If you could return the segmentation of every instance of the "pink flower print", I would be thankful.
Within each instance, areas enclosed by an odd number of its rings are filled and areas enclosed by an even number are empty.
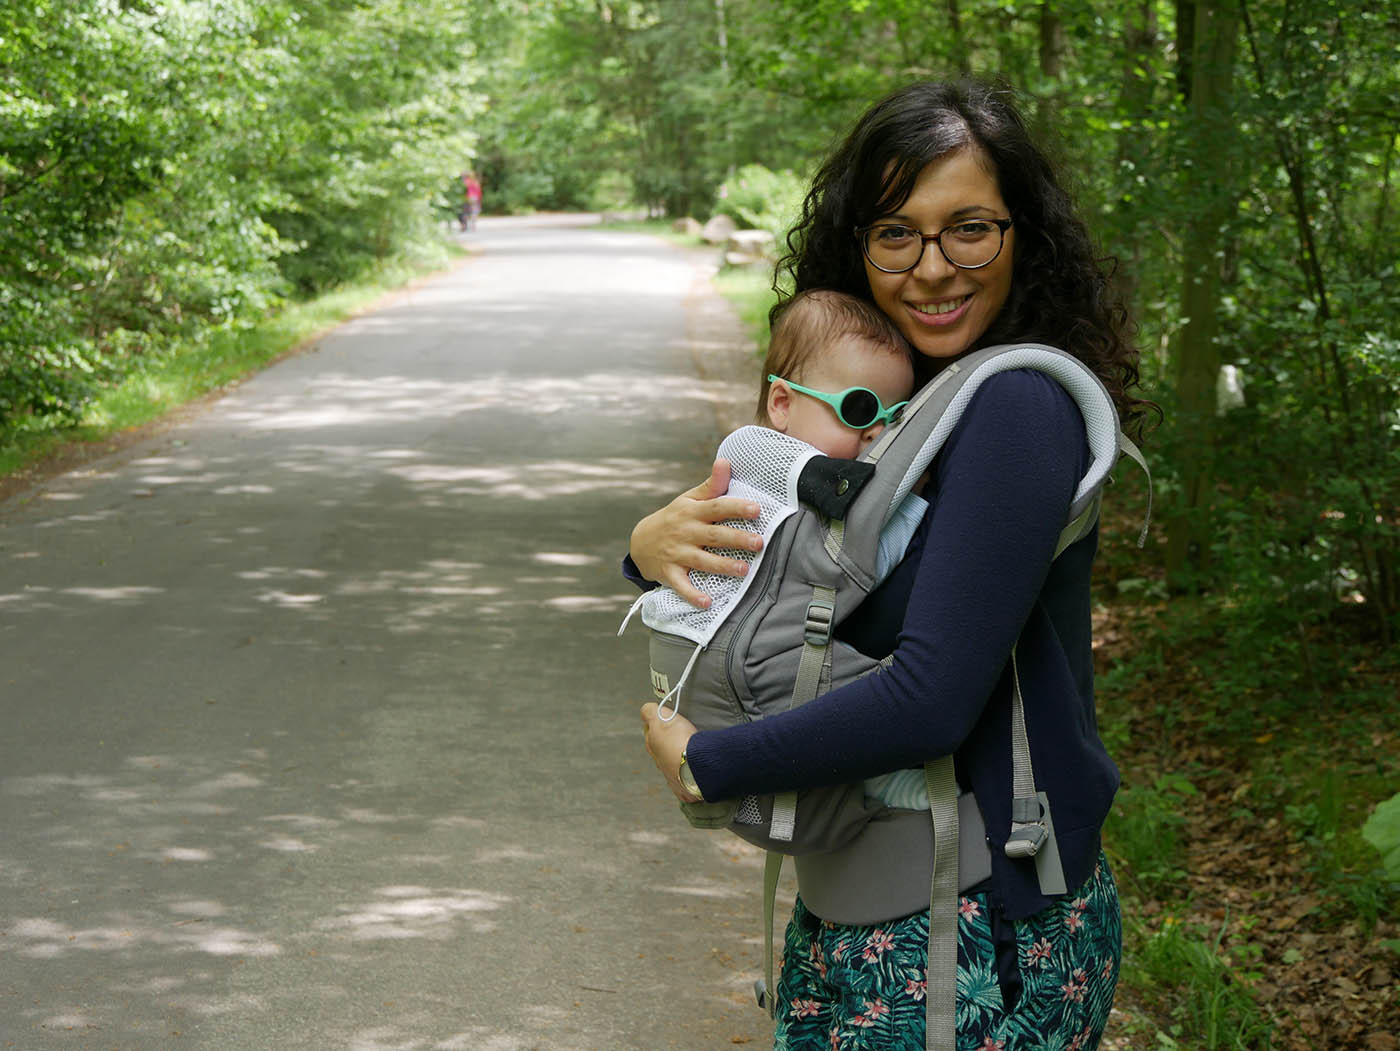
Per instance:
[[[882,1016],[889,1013],[889,1008],[878,998],[873,1001],[863,1001],[866,1009],[862,1014],[852,1019],[850,1024],[864,1028],[874,1027]]]
[[[1042,938],[1033,944],[1027,952],[1027,966],[1042,967],[1049,960],[1052,950],[1048,939]]]
[[[828,971],[822,948],[819,944],[813,943],[810,947],[810,961],[820,978],[825,979]]]
[[[986,1037],[979,1051],[1005,1051],[1006,1044],[1004,1040],[998,1040],[994,1041],[991,1037]]]
[[[1090,1038],[1090,1031],[1087,1026],[1074,1037],[1069,1045],[1068,1051],[1081,1051],[1085,1044],[1085,1041]]]
[[[868,938],[862,953],[862,958],[868,962],[875,961],[886,951],[894,948],[894,941],[890,934],[882,930],[875,930]]]
[[[829,1034],[830,1046],[831,1051],[839,1051],[840,1045],[840,1032],[839,1025],[832,1027]]]
[[[1073,972],[1069,982],[1061,986],[1065,1001],[1072,1001],[1079,1003],[1083,1001],[1087,983],[1087,974],[1082,968],[1076,968]]]
[[[1073,901],[1071,906],[1073,910],[1081,913],[1087,910],[1088,904],[1087,899],[1083,898],[1078,898]]]
[[[980,915],[980,906],[978,902],[972,899],[961,897],[958,910],[960,917],[970,918],[974,918]]]
[[[1084,923],[1083,913],[1074,911],[1066,915],[1064,920],[1065,924],[1071,932],[1077,932]]]
[[[911,978],[906,981],[906,994],[912,999],[918,1001],[924,1000],[926,996],[926,988],[927,982],[926,978],[922,980]]]
[[[793,999],[790,1004],[790,1013],[792,1017],[801,1018],[814,1016],[819,1013],[820,1005],[815,1001],[808,999]]]
[[[848,946],[846,942],[842,942],[837,944],[832,953],[832,962],[839,962],[844,959]]]
[[[1114,962],[1111,956],[1105,959],[1101,974],[1102,978],[1107,981],[1112,979],[1114,971]]]

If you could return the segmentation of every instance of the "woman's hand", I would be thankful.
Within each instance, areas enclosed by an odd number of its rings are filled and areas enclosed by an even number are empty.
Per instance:
[[[701,802],[700,798],[686,791],[679,780],[681,758],[691,737],[696,731],[695,726],[683,717],[678,715],[668,722],[662,721],[658,713],[658,705],[653,701],[642,706],[641,715],[644,726],[646,748],[674,794],[681,802]]]
[[[720,555],[709,548],[760,551],[763,539],[752,533],[719,523],[729,519],[756,519],[761,512],[756,502],[725,496],[730,481],[730,466],[727,460],[716,460],[707,481],[679,496],[669,504],[641,520],[631,534],[629,552],[642,576],[668,586],[697,608],[708,608],[712,600],[690,583],[689,570],[739,577],[746,575],[747,563]]]

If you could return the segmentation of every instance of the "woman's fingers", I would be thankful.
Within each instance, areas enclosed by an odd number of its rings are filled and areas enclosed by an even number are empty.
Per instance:
[[[727,492],[731,477],[731,464],[725,459],[716,459],[712,465],[710,476],[703,482],[682,495],[693,500],[706,501],[722,496]]]
[[[756,552],[762,548],[761,538],[746,530],[722,524],[725,520],[757,518],[761,510],[754,501],[722,495],[729,484],[729,462],[717,459],[708,479],[639,521],[632,534],[629,549],[636,566],[645,577],[670,586],[695,606],[709,606],[706,597],[690,583],[687,575],[691,570],[741,577],[747,570],[747,563],[715,552],[714,548]]]

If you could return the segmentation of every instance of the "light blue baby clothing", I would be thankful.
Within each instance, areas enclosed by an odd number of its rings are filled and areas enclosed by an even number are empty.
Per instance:
[[[876,584],[888,577],[903,556],[928,507],[927,501],[911,492],[904,498],[882,530],[879,541],[876,568]],[[888,807],[924,810],[929,808],[924,769],[904,769],[864,781],[866,797],[878,800]]]

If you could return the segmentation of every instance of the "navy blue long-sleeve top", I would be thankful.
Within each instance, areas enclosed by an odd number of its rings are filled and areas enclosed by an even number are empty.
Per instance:
[[[1056,381],[1035,370],[1013,370],[988,378],[973,398],[937,458],[924,494],[930,506],[903,562],[837,631],[841,638],[874,657],[893,653],[893,664],[783,714],[691,737],[687,761],[705,798],[722,799],[857,781],[953,754],[960,784],[974,792],[986,823],[993,861],[992,900],[1013,920],[1044,908],[1032,861],[1005,858],[1011,806],[1011,650],[1016,650],[1036,784],[1048,796],[1067,885],[1073,890],[1091,875],[1099,852],[1100,831],[1118,784],[1118,773],[1098,736],[1094,704],[1089,580],[1098,531],[1051,559],[1076,488],[1090,461],[1083,420],[1075,403]]]

